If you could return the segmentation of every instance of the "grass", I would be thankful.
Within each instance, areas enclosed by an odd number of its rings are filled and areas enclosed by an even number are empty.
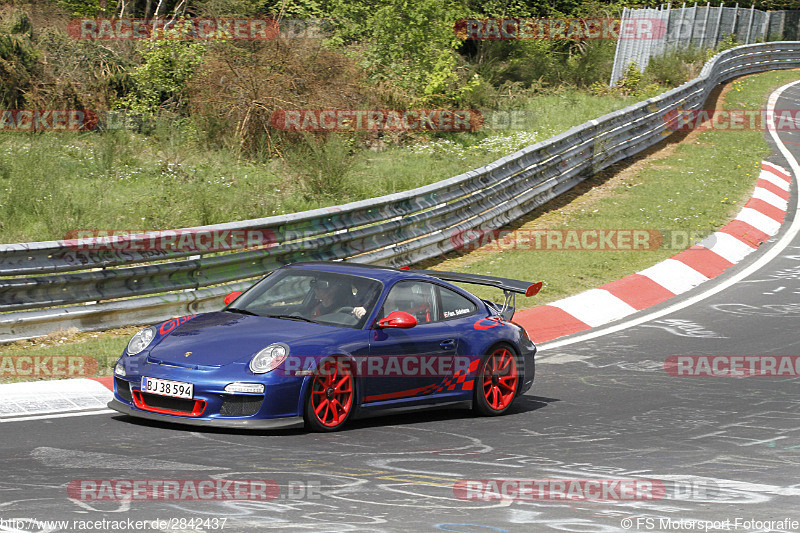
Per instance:
[[[362,138],[341,134],[323,143],[308,136],[286,151],[284,159],[259,162],[240,161],[230,150],[209,150],[202,147],[190,125],[160,123],[151,136],[125,131],[78,133],[73,132],[34,134],[0,132],[0,242],[24,242],[61,239],[73,229],[170,229],[291,213],[406,190],[460,174],[597,116],[632,103],[634,99],[592,96],[575,90],[530,100],[523,111],[533,131],[484,131],[428,137],[418,134],[421,145],[416,148],[391,147],[378,152],[357,146]]]
[[[628,166],[620,166],[592,179],[516,223],[513,228],[619,228],[691,231],[696,240],[726,224],[738,211],[743,201],[750,196],[762,159],[770,152],[761,131],[709,131],[690,134],[681,144],[675,144]],[[428,268],[478,273],[530,280],[544,280],[546,285],[538,297],[517,300],[519,308],[538,305],[601,285],[655,264],[677,252],[669,248],[645,252],[533,251],[497,251],[482,249],[422,265]],[[464,143],[444,138],[429,153],[392,149],[376,154],[359,154],[349,170],[352,176],[370,176],[390,193],[470,169],[476,162],[497,157],[480,145],[488,135]],[[99,375],[111,375],[113,363],[137,328],[97,333],[56,332],[45,338],[0,346],[0,358],[12,355],[90,355],[98,361]],[[240,196],[243,187],[267,187],[263,182],[247,185],[247,179],[233,179],[223,188],[210,187],[211,192],[185,191],[191,187],[159,184],[165,175],[142,173],[139,194],[150,195],[138,204],[149,213],[159,212],[145,183],[180,193],[188,203],[196,193],[209,199],[217,192],[225,195],[214,205],[234,213],[245,202]],[[799,77],[798,71],[780,71],[745,77],[733,83],[723,102],[726,108],[762,108],[771,90]],[[79,168],[96,168],[94,161],[76,154],[84,153],[62,139],[44,137],[33,140],[22,137],[29,145],[43,142],[62,157],[75,150],[73,165]],[[144,165],[145,156],[137,149],[154,150],[143,138],[130,137],[131,151],[119,150],[116,157],[130,157]],[[7,157],[8,139],[0,136],[0,149],[5,157],[0,160],[0,180],[9,164],[18,171],[19,160]],[[253,168],[254,182],[269,179],[269,169],[239,165],[229,175]],[[87,225],[98,224],[104,210],[86,203]],[[223,156],[204,167],[192,162],[196,154],[186,154],[189,165],[214,175]],[[555,127],[562,129],[584,120],[578,111],[572,111]],[[127,185],[102,192],[109,200],[127,194]],[[183,223],[172,223],[173,227],[193,224],[186,207],[182,209]],[[105,172],[118,175],[131,171],[111,165]],[[47,166],[47,154],[29,156]],[[33,167],[32,174],[47,179],[45,170]],[[589,119],[610,110],[595,108]],[[4,377],[0,383],[32,379]],[[126,213],[124,203],[114,200],[119,212]],[[496,298],[496,293],[476,291],[480,296]],[[579,108],[584,108],[592,100],[586,96]],[[30,194],[41,196],[41,192],[30,188]],[[106,209],[107,216],[122,216]],[[428,170],[430,177],[414,173]],[[624,104],[607,100],[609,106]],[[55,172],[58,164],[46,167]],[[557,108],[551,112],[556,122]],[[374,188],[365,184],[364,192]]]
[[[77,330],[61,331],[56,331],[45,337],[26,341],[22,341],[0,348],[0,384],[5,383],[45,379],[41,376],[15,376],[13,369],[19,368],[27,372],[27,363],[15,359],[21,356],[58,356],[67,355],[92,357],[97,363],[97,376],[112,376],[114,364],[127,344],[130,338],[139,328],[133,327],[103,332],[77,333]],[[80,377],[94,377],[89,375]]]
[[[514,224],[515,229],[589,229],[596,228],[645,229],[687,236],[689,245],[712,233],[735,217],[745,200],[751,196],[762,159],[770,153],[762,131],[705,131],[691,133],[681,143],[664,148],[641,162],[620,166],[593,179],[573,195],[570,203],[555,201]],[[427,263],[426,268],[461,271],[529,280],[544,280],[544,287],[537,297],[517,300],[518,308],[533,307],[590,289],[639,271],[672,256],[680,250],[665,247],[652,251],[627,251],[499,250],[497,243],[472,252],[452,255],[445,260]],[[721,105],[728,109],[762,109],[765,105],[767,95],[779,86],[800,77],[798,71],[778,71],[745,77],[733,82]],[[483,297],[497,297],[496,291],[475,291]]]

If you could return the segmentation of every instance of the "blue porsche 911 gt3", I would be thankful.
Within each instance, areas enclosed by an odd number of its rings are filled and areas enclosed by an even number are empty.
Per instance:
[[[501,278],[450,272],[399,269],[340,262],[307,262],[284,266],[267,275],[244,293],[229,293],[222,311],[175,318],[143,329],[134,335],[114,367],[114,397],[108,407],[127,415],[186,424],[259,429],[303,425],[314,431],[338,430],[351,418],[403,409],[439,406],[466,406],[485,416],[506,413],[515,398],[530,389],[534,378],[534,345],[522,327],[512,322],[514,294],[534,295],[542,285]],[[505,303],[499,304],[480,299],[453,283],[493,286],[505,291]]]

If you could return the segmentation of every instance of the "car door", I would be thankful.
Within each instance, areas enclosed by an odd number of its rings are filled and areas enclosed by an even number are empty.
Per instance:
[[[389,292],[382,306],[379,319],[386,317],[393,311],[404,311],[417,318],[417,325],[409,329],[373,327],[371,331],[369,353],[366,361],[361,361],[360,373],[364,378],[364,402],[371,402],[416,397],[431,394],[451,371],[452,363],[458,347],[457,331],[451,321],[442,321],[436,285],[428,282],[408,280],[396,283]]]

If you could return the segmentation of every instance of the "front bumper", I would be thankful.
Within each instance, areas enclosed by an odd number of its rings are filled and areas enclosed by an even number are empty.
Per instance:
[[[126,415],[165,422],[207,427],[233,428],[258,430],[267,429],[302,427],[304,423],[303,417],[295,416],[268,419],[238,418],[225,418],[203,419],[161,414],[137,409],[114,398],[106,405],[111,409]]]

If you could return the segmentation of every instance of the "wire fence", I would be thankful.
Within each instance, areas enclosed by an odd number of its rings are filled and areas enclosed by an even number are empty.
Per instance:
[[[671,51],[692,47],[714,49],[727,39],[737,43],[748,44],[760,42],[798,40],[800,36],[800,11],[762,11],[751,8],[712,6],[710,2],[704,6],[695,4],[688,8],[684,2],[680,8],[673,8],[671,4],[662,5],[659,9],[623,9],[622,27],[636,28],[636,32],[618,40],[610,83],[613,87],[619,82],[630,65],[634,64],[643,72],[651,59]]]
[[[96,238],[83,240],[0,244],[0,342],[36,337],[67,327],[87,331],[158,322],[177,316],[219,309],[226,293],[248,287],[254,279],[286,263],[313,260],[339,260],[393,266],[407,266],[464,247],[467,230],[501,228],[610,165],[641,152],[672,133],[668,118],[677,110],[701,109],[711,91],[721,82],[737,76],[770,70],[800,67],[800,42],[778,42],[731,48],[709,60],[697,78],[663,94],[590,121],[475,170],[416,189],[342,205],[293,214],[173,231],[177,234],[191,234],[195,243],[238,231],[270,235],[269,245],[248,249],[248,241],[241,240],[238,251],[203,253],[191,248],[167,246],[154,250],[148,245],[160,236],[152,234],[125,236],[118,241]]]

